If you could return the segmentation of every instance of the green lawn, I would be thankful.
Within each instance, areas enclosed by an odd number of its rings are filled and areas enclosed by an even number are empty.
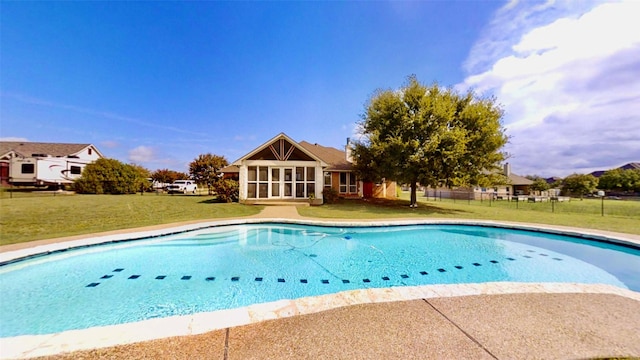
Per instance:
[[[31,196],[24,194],[19,197],[10,198],[6,197],[0,198],[0,245],[50,238],[187,221],[249,216],[258,213],[263,207],[216,203],[211,196],[138,194],[134,195],[47,195]],[[552,213],[551,203],[517,203],[505,201],[494,202],[437,200],[418,197],[420,205],[416,210],[408,207],[408,194],[404,192],[399,200],[343,200],[337,204],[297,208],[302,216],[321,218],[362,219],[435,218],[481,219],[548,224],[588,228],[635,234],[640,234],[640,201],[605,200],[605,216],[601,216],[601,200],[577,200],[566,203],[555,203]]]
[[[408,193],[403,193],[399,200],[373,200],[369,201],[353,200],[343,200],[336,204],[313,207],[302,207],[297,210],[301,215],[310,217],[327,218],[376,219],[419,218],[447,218],[497,220],[557,225],[596,229],[635,234],[640,234],[640,201],[625,201],[613,200],[605,201],[605,216],[601,215],[601,200],[583,200],[575,199],[570,202],[554,204],[553,213],[550,203],[518,203],[506,201],[490,202],[450,200],[440,201],[430,200],[418,195],[419,208],[415,209],[408,208]]]
[[[230,204],[217,203],[212,196],[174,195],[137,194],[133,195],[54,195],[26,196],[0,199],[0,245],[50,238],[130,228],[192,220],[198,220],[248,216],[258,213],[263,208],[259,206],[244,206],[236,203]]]

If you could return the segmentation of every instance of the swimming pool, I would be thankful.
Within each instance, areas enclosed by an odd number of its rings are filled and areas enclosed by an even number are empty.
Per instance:
[[[640,291],[640,249],[557,235],[492,227],[448,225],[423,225],[380,227],[337,227],[264,223],[213,227],[174,235],[69,250],[6,264],[0,267],[1,318],[0,337],[7,337],[30,334],[46,334],[78,329],[247,306],[251,304],[332,293],[354,289],[436,284],[477,283],[501,281],[599,283]]]

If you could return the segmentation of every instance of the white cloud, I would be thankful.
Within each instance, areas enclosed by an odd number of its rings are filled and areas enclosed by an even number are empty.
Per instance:
[[[152,162],[155,160],[155,151],[152,147],[144,146],[139,146],[130,150],[128,154],[129,160],[130,161],[137,164]]]
[[[18,137],[0,137],[0,141],[13,142],[26,142],[30,141],[26,138]]]
[[[507,149],[513,156],[514,171],[524,174],[556,175],[565,176],[573,172],[589,172],[595,169],[605,169],[640,160],[640,52],[640,2],[619,2],[594,5],[582,2],[540,4],[509,4],[498,11],[490,27],[473,47],[466,65],[470,75],[457,88],[475,88],[478,92],[494,94],[506,110],[505,125],[512,140]],[[512,17],[519,27],[517,33],[509,35],[508,30],[514,30],[513,24],[501,24],[497,19]],[[493,35],[497,44],[491,44]]]

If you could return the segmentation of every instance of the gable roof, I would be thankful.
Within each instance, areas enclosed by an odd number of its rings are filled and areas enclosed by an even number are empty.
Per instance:
[[[627,170],[631,170],[635,169],[640,170],[640,162],[631,162],[617,168],[609,169],[612,170],[616,169]],[[594,176],[594,177],[598,178],[604,174],[604,173],[609,170],[598,170],[590,173],[590,175]]]
[[[56,143],[30,142],[18,142],[0,141],[0,155],[6,154],[12,151],[21,156],[25,157],[29,157],[35,154],[44,154],[57,157],[61,157],[78,154],[88,147],[92,147],[101,157],[102,155],[94,145],[90,144]]]
[[[640,162],[632,162],[627,164],[626,164],[620,167],[620,169],[627,170],[631,169],[635,169],[640,170]]]
[[[271,145],[275,145],[278,141],[282,140],[291,144],[294,149],[289,150],[296,150],[307,156],[315,161],[321,162],[321,166],[327,166],[327,163],[320,158],[316,155],[303,147],[284,133],[280,133],[271,139],[267,141],[247,154],[230,164],[238,166],[241,165],[242,161],[250,159],[254,156],[258,155],[264,151],[271,152],[275,152],[275,148]],[[287,159],[288,154],[280,159]]]
[[[352,164],[346,160],[346,153],[338,149],[331,147],[327,147],[320,145],[316,143],[312,144],[306,141],[303,141],[298,144],[314,154],[328,164],[328,168],[325,170],[343,171],[347,171],[352,169]]]
[[[235,165],[230,165],[225,167],[224,167],[219,170],[220,173],[239,173],[239,167]]]
[[[523,177],[512,173],[508,175],[509,181],[510,179],[510,184],[515,185],[532,185],[533,181],[525,177]]]

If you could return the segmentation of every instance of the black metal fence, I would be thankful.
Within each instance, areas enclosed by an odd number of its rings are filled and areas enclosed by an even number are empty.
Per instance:
[[[549,196],[515,195],[472,192],[474,191],[438,190],[428,190],[423,193],[423,199],[427,201],[442,202],[500,208],[529,210],[556,213],[569,213],[592,214],[628,217],[640,219],[640,198],[631,196],[622,197],[618,196],[607,196],[579,198],[564,196]]]

